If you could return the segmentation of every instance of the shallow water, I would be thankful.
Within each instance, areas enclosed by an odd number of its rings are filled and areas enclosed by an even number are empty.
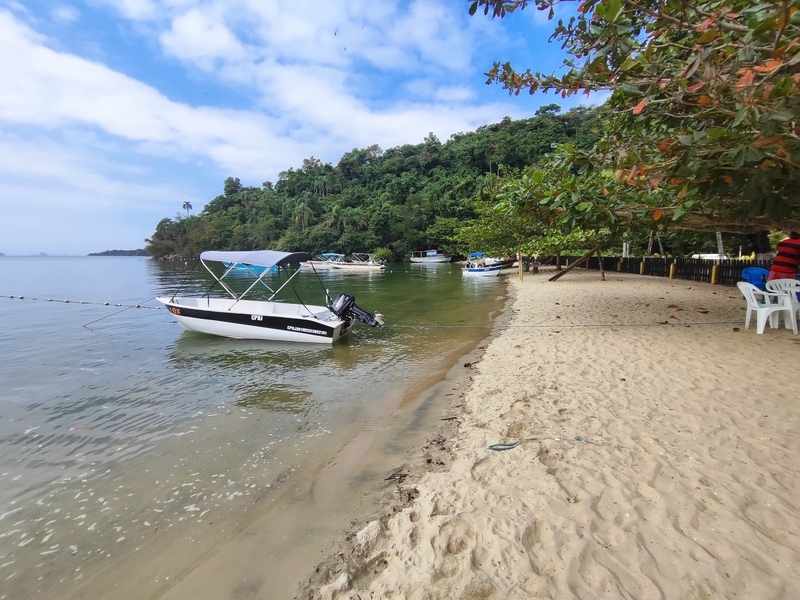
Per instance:
[[[315,470],[360,430],[381,427],[415,385],[451,367],[453,349],[481,341],[506,298],[503,281],[462,280],[458,265],[422,266],[395,263],[381,273],[301,273],[287,295],[320,305],[325,290],[350,292],[362,308],[385,315],[387,326],[378,330],[357,324],[351,334],[333,347],[229,340],[183,332],[153,297],[175,293],[204,291],[212,281],[187,265],[124,257],[0,257],[0,598],[71,598],[106,589],[110,572],[125,564],[128,578],[142,581],[141,597],[151,597],[161,584],[185,570],[245,524],[259,502],[287,502],[284,492],[297,479]]]

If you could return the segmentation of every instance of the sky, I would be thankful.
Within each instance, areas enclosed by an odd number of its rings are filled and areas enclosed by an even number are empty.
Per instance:
[[[469,14],[466,0],[75,0],[0,0],[0,217],[0,254],[84,255],[107,250],[143,248],[161,218],[185,216],[184,203],[189,201],[194,215],[222,191],[226,177],[237,177],[245,187],[277,181],[281,172],[300,168],[304,159],[313,157],[335,165],[344,153],[376,144],[384,149],[420,143],[432,132],[442,141],[504,118],[531,118],[540,106],[556,102],[566,111],[588,99],[526,93],[512,97],[498,85],[486,85],[486,73],[496,61],[547,73],[564,73],[560,43],[548,41],[555,25],[533,6],[502,19]]]

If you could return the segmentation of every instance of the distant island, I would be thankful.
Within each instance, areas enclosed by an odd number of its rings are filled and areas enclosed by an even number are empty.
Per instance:
[[[148,252],[143,249],[139,249],[135,250],[107,250],[103,252],[95,253],[91,253],[87,256],[149,256]]]

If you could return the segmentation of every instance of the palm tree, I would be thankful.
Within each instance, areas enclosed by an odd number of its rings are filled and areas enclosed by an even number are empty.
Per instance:
[[[340,232],[344,224],[343,223],[344,215],[343,217],[344,210],[339,204],[335,204],[330,208],[329,217],[326,223],[337,232]]]
[[[301,202],[295,207],[293,215],[295,224],[301,225],[301,230],[304,231],[314,214],[313,210],[304,202]]]
[[[188,201],[184,201],[183,205],[183,209],[186,210],[187,216],[188,218],[189,214],[189,213],[192,208],[192,204]]]

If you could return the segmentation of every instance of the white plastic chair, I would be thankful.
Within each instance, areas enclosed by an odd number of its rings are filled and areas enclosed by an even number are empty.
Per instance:
[[[788,294],[790,303],[792,308],[792,314],[796,317],[800,312],[800,299],[798,299],[798,293],[800,293],[800,282],[796,279],[774,279],[766,283],[766,289],[768,292],[777,293],[782,292]]]
[[[794,334],[798,333],[797,324],[788,293],[784,292],[767,292],[760,290],[752,284],[745,282],[736,283],[747,303],[747,312],[745,322],[745,329],[749,328],[752,313],[756,312],[756,328],[757,334],[763,334],[768,320],[772,329],[777,328],[779,324],[778,320],[780,313],[784,313],[784,323],[787,328],[791,328]]]

